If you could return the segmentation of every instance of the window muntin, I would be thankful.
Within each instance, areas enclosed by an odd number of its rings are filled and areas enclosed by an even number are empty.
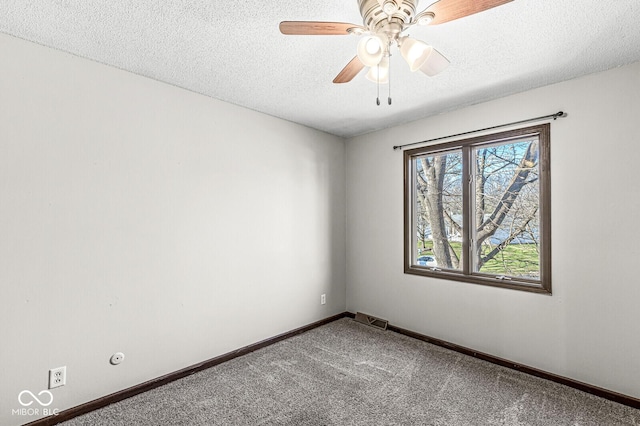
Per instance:
[[[405,272],[415,274],[539,292],[550,293],[550,235],[549,124],[405,151]]]

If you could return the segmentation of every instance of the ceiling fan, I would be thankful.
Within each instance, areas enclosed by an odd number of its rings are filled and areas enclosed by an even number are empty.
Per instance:
[[[415,25],[435,25],[459,19],[507,3],[513,0],[438,0],[417,14],[418,0],[358,0],[361,15],[363,19],[363,25],[337,22],[295,21],[282,21],[279,26],[281,33],[287,35],[345,35],[352,34],[366,36],[358,43],[357,54],[334,79],[333,83],[346,83],[350,81],[366,67],[370,67],[367,77],[371,81],[383,84],[388,82],[389,74],[389,59],[391,46],[395,44],[412,71],[420,70],[429,76],[434,76],[449,66],[449,60],[443,55],[427,43],[404,35],[407,30]]]

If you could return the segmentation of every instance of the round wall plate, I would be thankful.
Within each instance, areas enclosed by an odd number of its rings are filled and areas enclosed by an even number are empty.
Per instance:
[[[122,352],[118,352],[114,354],[113,354],[110,359],[110,363],[113,365],[117,365],[121,363],[123,361],[125,356],[124,355]]]

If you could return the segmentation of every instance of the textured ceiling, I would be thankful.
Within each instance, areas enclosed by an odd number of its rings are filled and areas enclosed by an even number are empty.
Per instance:
[[[393,105],[386,105],[387,86],[381,86],[381,106],[375,105],[377,86],[364,78],[364,71],[348,84],[335,85],[331,81],[355,54],[358,36],[283,36],[277,28],[281,20],[310,20],[361,23],[357,0],[266,0],[262,1],[182,0],[178,1],[144,0],[0,0],[0,31],[226,101],[341,136],[347,137],[395,125],[471,104],[640,60],[640,0],[517,0],[497,8],[441,25],[415,28],[409,34],[434,46],[451,61],[450,67],[432,79],[420,72],[411,73],[397,50],[391,59],[391,86]],[[432,2],[423,0],[417,5],[420,11]]]

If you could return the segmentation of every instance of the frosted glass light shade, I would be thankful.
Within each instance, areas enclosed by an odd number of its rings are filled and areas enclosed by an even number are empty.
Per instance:
[[[414,72],[419,69],[427,60],[433,49],[432,47],[421,41],[407,37],[402,42],[400,49],[401,54],[409,66],[411,71]]]
[[[371,67],[366,75],[367,79],[375,83],[386,84],[389,82],[389,57],[387,56],[382,59],[378,65]]]
[[[448,59],[435,49],[431,47],[431,51],[426,60],[420,68],[421,71],[431,77],[432,77],[441,72],[448,67],[450,63]]]
[[[378,37],[373,36],[363,38],[358,44],[357,51],[357,55],[360,60],[365,66],[372,67],[380,63],[384,55],[384,48],[382,40]]]

